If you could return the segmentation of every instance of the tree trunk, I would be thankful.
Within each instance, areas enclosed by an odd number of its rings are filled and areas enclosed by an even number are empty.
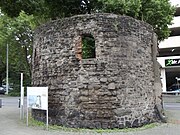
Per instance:
[[[25,45],[24,49],[25,48],[24,50],[25,54],[25,59],[27,66],[30,78],[31,76],[31,67],[27,57],[28,57],[27,47]]]
[[[0,86],[2,86],[3,78],[1,74],[0,75]]]

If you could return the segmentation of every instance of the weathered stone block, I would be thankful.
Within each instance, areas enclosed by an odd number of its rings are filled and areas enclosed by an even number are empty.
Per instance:
[[[113,111],[115,112],[117,116],[121,117],[122,116],[129,115],[133,112],[129,109],[126,109],[118,108]]]
[[[108,86],[109,91],[110,90],[114,90],[116,87],[115,88],[115,83],[110,83]]]
[[[101,77],[100,82],[106,83],[104,82],[107,82],[107,78],[102,78]]]
[[[79,99],[81,102],[85,102],[89,101],[89,98],[85,96],[80,96]]]

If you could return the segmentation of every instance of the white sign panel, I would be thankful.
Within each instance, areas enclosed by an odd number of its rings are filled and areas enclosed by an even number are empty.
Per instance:
[[[27,87],[27,107],[29,107],[35,109],[48,110],[48,87]]]

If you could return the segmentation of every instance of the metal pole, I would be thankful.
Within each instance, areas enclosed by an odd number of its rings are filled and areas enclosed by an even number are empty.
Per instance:
[[[8,78],[8,50],[9,52],[8,48],[9,50],[8,45],[7,43],[7,48],[6,52],[7,50],[6,55],[7,55],[6,58],[6,94],[8,94],[8,89],[9,85]]]
[[[48,131],[48,123],[49,123],[48,119],[49,115],[48,106],[48,89],[47,87],[46,96],[47,94],[47,99],[46,104],[47,102],[46,115],[46,128]]]
[[[21,73],[21,101],[20,99],[21,103],[20,114],[20,119],[24,119],[24,93],[23,80],[23,73]]]
[[[46,114],[46,130],[48,130],[48,122],[49,124],[48,119],[48,109],[47,107]]]
[[[26,119],[26,123],[27,127],[29,125],[28,122],[29,124],[28,118],[29,120],[29,113],[28,112],[29,110],[27,105],[27,110],[26,114],[27,113]]]

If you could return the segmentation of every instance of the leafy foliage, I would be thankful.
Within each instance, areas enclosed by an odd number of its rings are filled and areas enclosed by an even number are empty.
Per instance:
[[[49,14],[51,15],[51,18],[56,19],[54,18],[61,17],[66,17],[71,16],[75,14],[79,14],[81,11],[79,6],[80,4],[80,0],[54,0],[56,1],[49,0],[45,0],[45,5],[48,6],[49,10]]]
[[[95,12],[101,7],[101,2],[100,2],[97,0],[52,0],[44,0],[44,6],[45,6],[47,10],[46,11],[47,16],[51,18],[51,19],[55,19],[60,18],[73,16],[74,15],[90,13]]]
[[[170,33],[168,27],[171,23],[175,9],[169,2],[169,0],[52,0],[54,1],[48,0],[0,0],[0,6],[3,12],[4,11],[8,16],[13,17],[17,17],[22,10],[29,15],[33,14],[34,16],[38,16],[37,21],[38,19],[47,20],[48,18],[55,19],[65,17],[73,16],[73,15],[89,13],[102,12],[113,13],[123,15],[127,15],[144,21],[150,24],[154,27],[154,29],[158,36],[159,41],[160,41],[168,37]],[[42,22],[41,20],[40,23]]]
[[[98,0],[100,1],[104,4],[103,5],[102,11],[105,12],[118,14],[132,16],[135,18],[137,18],[141,9],[141,0]]]
[[[95,58],[95,40],[93,36],[91,35],[83,35],[82,38],[82,58],[84,59],[91,58]]]
[[[20,73],[23,72],[25,76],[25,80],[27,83],[31,83],[29,79],[31,75],[31,66],[30,66],[32,50],[32,39],[33,35],[32,28],[36,26],[35,25],[33,16],[29,16],[27,15],[23,12],[21,12],[19,16],[15,18],[9,18],[8,16],[4,15],[3,14],[0,18],[0,60],[2,64],[1,63],[0,68],[1,78],[0,83],[1,85],[4,78],[5,78],[6,66],[6,46],[8,43],[9,47],[9,79],[10,83],[17,84],[20,79]]]
[[[123,15],[127,15],[144,21],[152,25],[154,29],[158,36],[159,41],[163,40],[169,36],[170,32],[169,28],[168,30],[168,25],[170,25],[173,18],[173,15],[175,11],[175,9],[169,2],[169,0],[98,0],[101,1],[103,4],[103,9],[102,7],[103,12],[113,13]]]
[[[44,0],[0,0],[0,4],[1,10],[5,12],[9,17],[18,17],[21,12],[21,11],[25,11],[28,15],[35,14],[39,14],[39,13],[41,14],[46,10],[44,4]]]
[[[153,26],[155,31],[158,36],[158,38],[160,41],[163,40],[169,36],[170,32],[168,25],[170,25],[172,20],[173,20],[173,16],[175,11],[175,7],[171,6],[169,2],[169,0],[148,0],[144,1],[142,0],[142,6],[141,13],[139,17],[139,19],[141,19],[150,24]]]

